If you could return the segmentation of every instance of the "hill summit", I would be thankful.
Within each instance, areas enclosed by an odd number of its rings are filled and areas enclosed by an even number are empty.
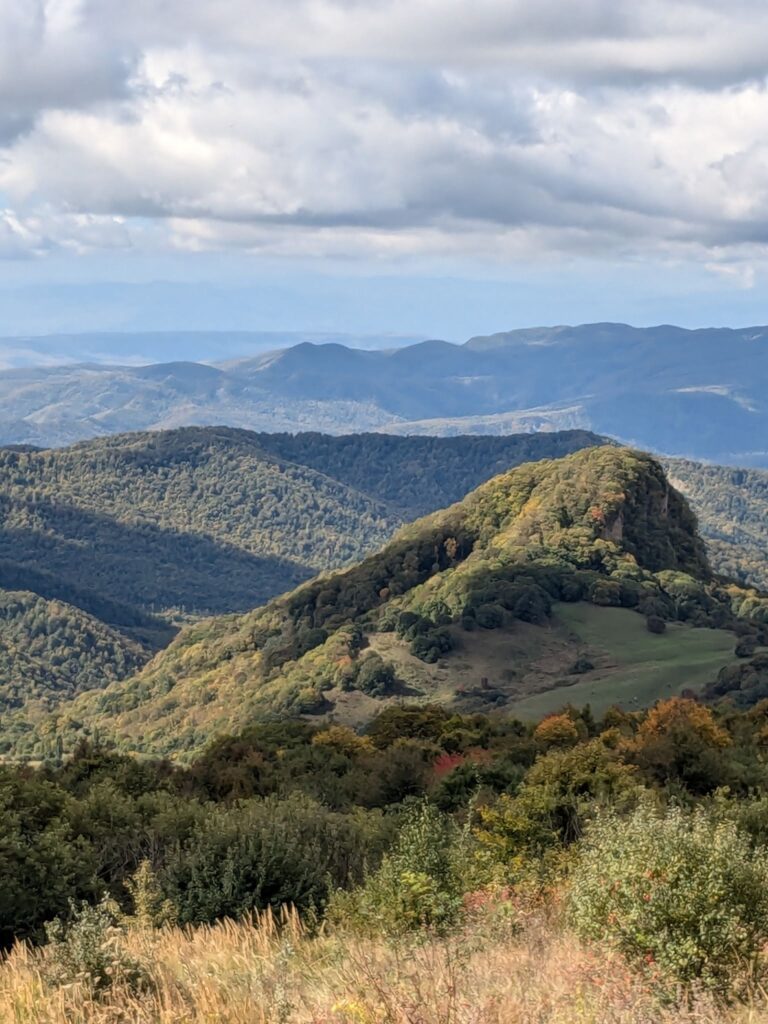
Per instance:
[[[677,658],[691,630],[706,638],[690,648],[699,652],[675,685],[704,684],[733,659],[733,625],[741,614],[768,621],[768,602],[754,592],[726,586],[712,574],[694,516],[684,498],[669,484],[659,463],[647,454],[608,446],[582,450],[565,458],[525,464],[491,479],[459,503],[407,526],[383,549],[349,569],[323,575],[246,615],[213,618],[184,630],[168,648],[131,679],[82,696],[60,715],[56,728],[81,735],[96,727],[124,747],[185,755],[222,731],[237,732],[252,722],[278,716],[320,715],[360,725],[386,702],[407,700],[438,701],[462,709],[508,704],[512,710],[538,693],[554,694],[559,705],[567,701],[560,688],[589,680],[603,702],[612,694],[605,688],[623,666],[610,663],[611,635],[627,634],[645,657],[638,634],[655,644],[653,658]],[[679,636],[653,637],[645,626],[649,619],[676,630]]]

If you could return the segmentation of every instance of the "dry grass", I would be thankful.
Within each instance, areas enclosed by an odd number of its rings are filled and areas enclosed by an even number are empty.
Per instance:
[[[228,923],[196,929],[130,933],[124,940],[129,952],[148,964],[150,983],[145,993],[136,993],[117,982],[102,999],[91,999],[80,983],[58,989],[45,983],[45,953],[18,947],[0,967],[0,1013],[3,1024],[268,1024],[695,1024],[754,1024],[768,1020],[768,1002],[726,1011],[705,1001],[686,1011],[663,1008],[646,986],[617,959],[585,949],[568,935],[535,920],[517,935],[507,934],[503,926],[479,928],[449,940],[434,939],[407,947],[335,935],[305,936],[297,919],[288,915],[280,927],[269,917],[253,925]]]

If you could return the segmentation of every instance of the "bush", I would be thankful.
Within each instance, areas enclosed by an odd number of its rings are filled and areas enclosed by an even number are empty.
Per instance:
[[[539,586],[526,587],[518,598],[513,609],[515,617],[523,621],[535,624],[545,624],[551,612],[551,601],[546,592]]]
[[[297,793],[281,798],[243,801],[230,807],[213,807],[205,821],[166,865],[166,891],[177,908],[180,924],[210,922],[223,917],[239,918],[255,910],[276,909],[289,903],[304,911],[323,907],[330,890],[360,880],[371,838],[366,829],[366,819],[340,815]]]
[[[141,863],[135,873],[126,881],[125,886],[131,898],[133,906],[133,914],[123,919],[125,924],[148,930],[176,923],[178,914],[175,907],[171,901],[165,897],[162,888],[149,860],[145,859]]]
[[[656,615],[648,615],[646,621],[646,627],[649,633],[660,635],[666,632],[666,622],[660,617]]]
[[[475,617],[478,625],[482,628],[491,630],[499,628],[503,625],[504,619],[503,609],[498,604],[484,604],[476,609]]]
[[[583,656],[579,656],[569,669],[569,674],[574,675],[583,674],[594,670],[594,664],[587,658]]]
[[[437,662],[441,655],[450,652],[454,646],[453,638],[448,630],[444,628],[433,629],[427,633],[415,636],[410,645],[409,651],[416,657],[428,663]]]
[[[754,656],[756,649],[756,638],[753,636],[749,636],[741,638],[736,645],[734,653],[738,658],[750,658]]]
[[[471,836],[457,826],[454,820],[423,800],[407,809],[402,828],[392,849],[384,858],[378,870],[368,876],[364,885],[354,891],[336,893],[329,908],[330,920],[370,933],[403,934],[423,928],[444,932],[460,921],[466,884]]]
[[[396,682],[395,670],[392,664],[383,660],[378,654],[373,653],[361,661],[355,682],[355,688],[371,696],[382,697],[392,692]]]
[[[658,974],[659,978],[686,985],[695,982],[726,995],[739,977],[755,972],[760,951],[768,936],[768,858],[763,850],[753,851],[747,837],[732,822],[714,822],[701,809],[688,816],[676,807],[661,813],[644,804],[625,822],[608,813],[596,820],[588,831],[571,881],[570,908],[573,923],[581,936],[609,943],[634,963]]]
[[[119,907],[105,896],[96,906],[84,902],[78,907],[71,901],[69,920],[58,918],[46,925],[48,944],[45,974],[50,982],[57,985],[67,985],[78,982],[85,984],[91,991],[100,992],[119,982],[140,989],[147,981],[146,971],[139,962],[128,957],[120,947],[121,933]]]
[[[572,844],[582,836],[586,825],[602,806],[610,805],[624,809],[635,805],[639,791],[634,768],[622,762],[617,752],[607,747],[598,739],[564,749],[556,747],[537,759],[527,773],[514,796],[503,794],[495,804],[477,808],[480,821],[477,837],[481,845],[503,864],[515,869],[526,862],[547,869],[541,862],[549,850]],[[559,723],[568,716],[558,715],[544,721]],[[568,720],[577,735],[577,724]]]
[[[423,634],[433,627],[434,624],[428,619],[414,612],[408,611],[404,611],[399,616],[395,627],[398,635],[408,640],[412,640],[416,636]]]
[[[621,606],[621,587],[620,583],[614,580],[604,579],[599,579],[595,581],[590,589],[589,596],[592,603],[599,606]]]

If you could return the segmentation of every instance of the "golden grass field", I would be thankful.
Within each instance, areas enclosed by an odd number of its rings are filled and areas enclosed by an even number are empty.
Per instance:
[[[754,1024],[768,1020],[768,999],[758,992],[750,1005],[726,1009],[703,999],[681,1010],[662,1005],[644,981],[611,954],[587,949],[556,924],[535,917],[520,929],[478,924],[457,936],[401,945],[334,934],[305,935],[297,918],[288,914],[279,926],[268,916],[255,923],[225,923],[190,930],[130,931],[119,939],[130,954],[148,965],[148,985],[139,993],[117,982],[100,998],[93,999],[79,983],[57,988],[44,982],[46,953],[18,946],[0,966],[0,1012],[3,1024]]]

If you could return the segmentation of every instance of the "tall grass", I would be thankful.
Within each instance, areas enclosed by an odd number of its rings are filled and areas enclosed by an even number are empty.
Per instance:
[[[268,914],[252,922],[226,923],[193,929],[129,930],[122,939],[127,955],[147,965],[148,981],[143,990],[132,989],[118,979],[101,997],[91,996],[84,981],[59,988],[47,981],[46,951],[17,946],[0,966],[0,1018],[3,1024],[695,1024],[754,1024],[768,1020],[768,1002],[759,995],[751,1006],[725,1010],[704,999],[681,1011],[662,1006],[641,978],[630,972],[618,958],[584,948],[562,929],[545,921],[533,919],[516,933],[503,927],[476,927],[456,936],[404,944],[361,939],[342,934],[307,935],[296,915],[288,912],[279,921]]]

